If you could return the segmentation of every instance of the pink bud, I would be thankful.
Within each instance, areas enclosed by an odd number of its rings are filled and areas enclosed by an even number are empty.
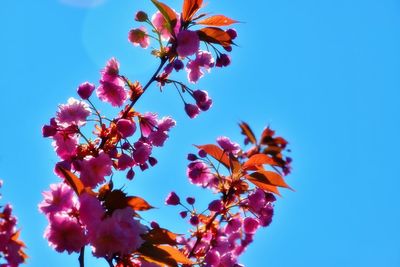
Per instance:
[[[191,197],[187,197],[186,200],[188,204],[193,205],[195,202],[195,198]]]
[[[146,13],[142,11],[138,11],[135,16],[135,20],[139,22],[144,22],[148,19],[148,15]]]
[[[228,33],[228,34],[231,38],[232,40],[236,38],[237,37],[237,33],[236,30],[232,29],[228,29],[227,31],[226,29],[226,33]]]
[[[193,226],[197,226],[199,223],[199,218],[197,216],[193,216],[190,218],[190,222]]]
[[[220,212],[223,208],[222,202],[219,200],[215,200],[210,203],[209,204],[208,209],[211,211],[216,212]]]
[[[132,168],[127,172],[126,177],[127,179],[132,180],[133,180],[133,179],[135,175],[135,173]]]
[[[190,153],[191,154],[188,154],[187,158],[190,162],[191,161],[197,160],[197,156],[194,154]]]
[[[220,266],[220,253],[218,251],[214,250],[210,250],[206,255],[205,260],[206,266],[211,267],[216,267]]]
[[[183,217],[183,219],[187,217],[188,212],[187,211],[183,211],[179,213],[181,217],[182,219]]]
[[[180,199],[178,195],[174,192],[170,192],[165,201],[166,204],[169,205],[173,205],[175,206],[180,204]]]
[[[117,123],[117,129],[119,133],[120,133],[122,138],[126,138],[133,135],[136,130],[136,125],[133,121],[125,119],[119,119]]]
[[[149,160],[148,160],[151,166],[155,166],[158,162],[156,158],[152,157],[149,157]]]
[[[50,137],[54,136],[57,132],[57,129],[54,127],[50,125],[44,125],[42,129],[42,133],[43,137]]]
[[[83,99],[88,99],[92,94],[95,89],[95,85],[92,84],[88,82],[85,82],[80,85],[79,86],[77,90],[78,95]]]
[[[154,221],[153,220],[150,224],[150,226],[154,229],[159,229],[160,227],[158,223]]]
[[[200,109],[195,105],[186,103],[185,106],[185,111],[189,117],[193,119],[193,118],[198,117],[196,116],[200,113]]]

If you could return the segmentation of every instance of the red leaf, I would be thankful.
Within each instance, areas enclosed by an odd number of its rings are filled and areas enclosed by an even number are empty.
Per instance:
[[[208,144],[204,145],[196,146],[198,148],[204,150],[207,154],[211,156],[218,161],[223,164],[226,168],[230,169],[230,164],[229,159],[226,153],[220,148],[216,145],[212,144]]]
[[[201,40],[206,42],[219,44],[223,46],[228,46],[232,44],[232,40],[229,34],[227,33],[223,30],[219,28],[213,27],[206,27],[197,31],[200,39]]]
[[[260,176],[252,177],[254,176],[246,175],[247,180],[249,181],[261,189],[265,190],[266,191],[274,193],[280,196],[280,193],[277,187],[273,185],[269,184],[268,180],[264,179],[266,178],[261,178],[260,180]]]
[[[178,244],[177,243],[176,239],[178,236],[177,234],[173,233],[166,229],[160,228],[154,228],[156,229],[151,229],[150,231],[143,235],[142,236],[143,239],[149,243],[154,244],[166,244],[174,246]]]
[[[248,124],[244,122],[241,122],[239,125],[242,131],[242,135],[243,133],[249,140],[252,144],[257,144],[257,140],[253,132]]]
[[[231,19],[223,15],[215,15],[197,22],[195,23],[199,24],[213,26],[228,26],[238,22],[238,21]]]
[[[57,166],[57,168],[63,175],[68,185],[75,191],[78,196],[85,190],[85,188],[81,180],[74,174],[70,171],[66,169],[61,166]]]
[[[135,196],[129,196],[131,197],[127,197],[127,205],[129,206],[136,211],[143,211],[155,208],[152,206],[146,201],[142,198]]]
[[[184,22],[190,21],[195,14],[202,6],[203,0],[184,0],[182,11],[182,18]]]
[[[253,167],[261,165],[266,164],[274,166],[278,166],[279,164],[275,162],[275,160],[268,156],[264,154],[256,154],[252,156],[251,156],[248,161],[246,161],[243,165],[243,169],[249,169]]]
[[[165,19],[167,23],[167,25],[166,25],[169,31],[173,36],[174,34],[174,27],[176,26],[177,22],[177,16],[175,12],[167,5],[163,3],[156,0],[151,0],[163,16]]]

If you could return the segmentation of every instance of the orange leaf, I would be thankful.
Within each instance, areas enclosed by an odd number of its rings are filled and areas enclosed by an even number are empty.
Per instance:
[[[174,34],[174,30],[173,30],[177,23],[177,14],[167,5],[163,3],[156,0],[151,0],[163,16],[165,19],[167,23],[167,25],[166,25],[169,31],[173,36]]]
[[[251,156],[248,161],[246,161],[243,165],[243,169],[248,169],[255,166],[266,164],[274,166],[278,166],[279,164],[276,163],[275,160],[268,156],[264,154],[256,154],[252,156]]]
[[[161,228],[156,228],[151,230],[145,234],[142,235],[142,238],[149,243],[154,244],[168,244],[173,246],[177,245],[177,243],[176,239],[178,235],[169,231],[169,230]]]
[[[231,153],[229,155],[230,168],[232,173],[232,179],[234,180],[238,180],[242,175],[242,167],[240,163],[236,157]]]
[[[66,181],[76,193],[79,196],[85,189],[85,188],[81,180],[74,174],[70,171],[66,169],[61,166],[57,166],[57,168],[63,175]]]
[[[206,42],[219,44],[223,46],[228,46],[232,44],[232,40],[229,34],[227,33],[223,30],[219,28],[213,27],[206,27],[197,31],[200,39],[201,40]]]
[[[190,21],[197,11],[201,8],[203,1],[204,0],[184,0],[182,11],[182,18],[184,22]]]
[[[242,131],[242,135],[243,133],[249,140],[252,144],[257,144],[257,140],[253,132],[248,124],[244,122],[241,122],[239,125]]]
[[[184,254],[177,249],[173,247],[165,245],[161,245],[155,246],[148,243],[144,243],[137,251],[142,254],[142,256],[146,261],[150,262],[155,263],[161,266],[178,267],[178,263],[182,264],[186,264],[190,265],[193,264]]]
[[[265,178],[263,179],[258,179],[261,177],[253,177],[249,175],[246,175],[247,180],[249,181],[261,189],[265,190],[266,191],[274,193],[280,196],[280,193],[277,187],[268,183],[268,182]]]
[[[197,22],[195,23],[199,24],[213,26],[228,26],[238,22],[238,21],[231,19],[223,15],[215,15]]]
[[[135,196],[130,196],[128,197],[127,198],[127,205],[129,206],[136,211],[143,211],[155,208],[152,206],[146,201],[142,198]]]
[[[207,154],[211,156],[218,161],[223,164],[226,168],[230,169],[230,164],[229,159],[225,152],[220,148],[216,145],[212,144],[208,144],[204,145],[196,146],[198,148],[204,150]]]
[[[265,181],[265,182],[275,186],[287,188],[291,189],[289,185],[284,181],[283,177],[279,174],[271,171],[267,171],[262,169],[259,169],[258,171],[251,174],[249,175],[261,181]]]

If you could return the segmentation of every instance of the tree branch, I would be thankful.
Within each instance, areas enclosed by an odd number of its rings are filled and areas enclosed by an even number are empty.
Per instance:
[[[78,258],[79,264],[80,267],[84,267],[84,257],[85,247],[84,245],[81,249],[80,254]]]

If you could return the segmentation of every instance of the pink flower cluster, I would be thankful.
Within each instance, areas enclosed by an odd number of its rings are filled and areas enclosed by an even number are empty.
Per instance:
[[[163,69],[163,73],[156,78],[161,87],[167,84],[173,84],[179,92],[179,88],[183,89],[179,93],[184,103],[184,109],[190,118],[195,118],[202,111],[206,111],[211,107],[212,101],[208,97],[207,92],[200,96],[193,95],[193,91],[183,83],[170,78],[174,70],[178,72],[184,68],[187,73],[187,78],[189,82],[195,84],[203,77],[206,72],[210,72],[213,67],[224,67],[230,65],[231,60],[229,55],[220,51],[215,44],[221,45],[223,49],[230,53],[232,49],[233,40],[238,36],[234,29],[229,29],[225,31],[219,28],[205,28],[217,33],[214,37],[213,33],[207,33],[204,29],[194,30],[188,26],[192,24],[197,25],[194,21],[185,21],[185,17],[171,9],[171,14],[166,15],[165,10],[155,12],[150,18],[144,11],[139,11],[135,16],[135,21],[147,23],[156,35],[149,34],[147,29],[143,26],[133,29],[129,32],[128,39],[133,45],[147,48],[150,43],[150,38],[157,40],[160,46],[159,50],[154,50],[153,54],[161,58],[166,65]],[[187,91],[195,100],[196,104],[187,103],[181,95]]]
[[[49,243],[56,251],[61,252],[67,251],[70,254],[74,252],[80,252],[85,245],[91,244],[93,253],[96,257],[105,257],[111,259],[113,255],[126,255],[136,250],[143,242],[140,235],[146,232],[147,228],[134,218],[135,212],[130,208],[116,209],[111,213],[104,208],[104,204],[95,196],[88,193],[84,193],[77,197],[72,189],[64,183],[50,185],[50,190],[43,193],[44,199],[39,205],[39,210],[44,213],[49,221],[49,224],[45,231],[44,237],[48,239]]]
[[[12,215],[12,206],[8,204],[1,209],[0,214],[0,259],[6,261],[2,263],[0,261],[0,266],[11,267],[17,267],[21,264],[25,262],[27,256],[23,250],[25,246],[23,242],[19,240],[19,232],[16,228],[17,221],[16,217]],[[2,183],[0,180],[0,187]]]

